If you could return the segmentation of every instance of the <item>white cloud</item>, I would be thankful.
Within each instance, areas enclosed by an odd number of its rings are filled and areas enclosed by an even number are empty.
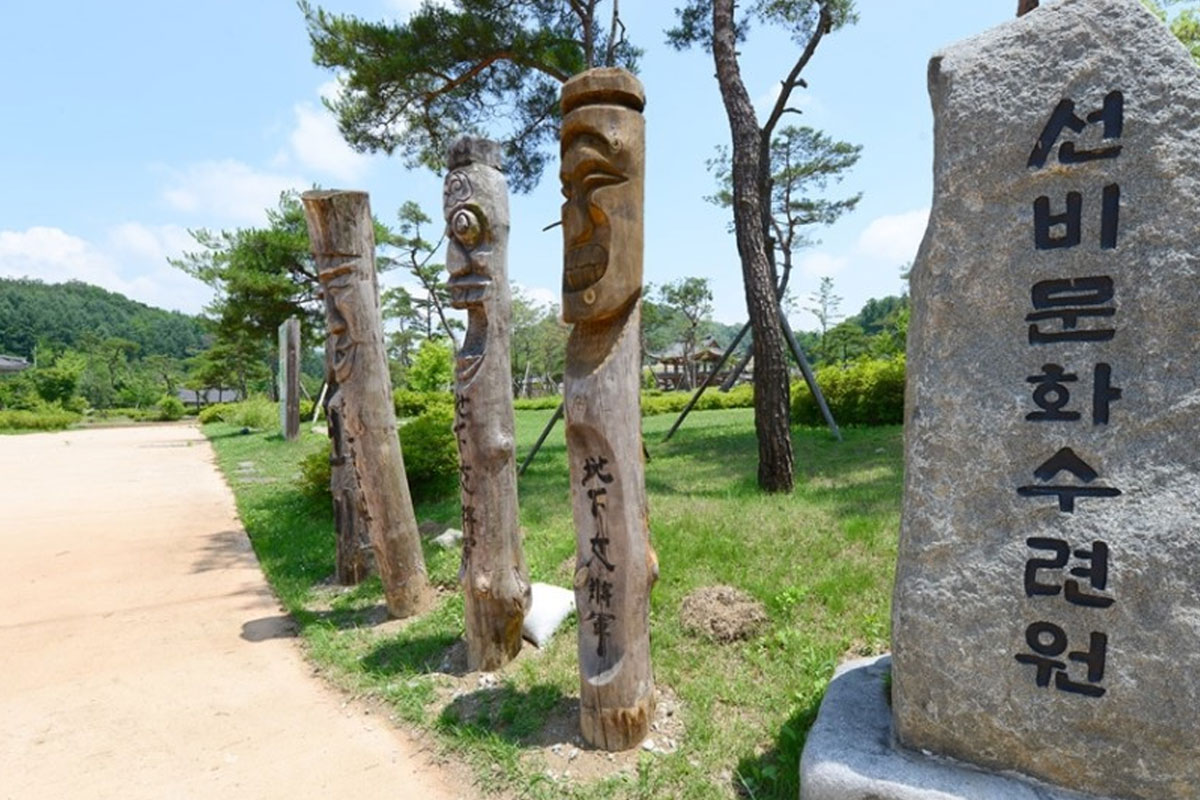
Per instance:
[[[514,292],[520,292],[535,304],[543,308],[553,305],[558,305],[561,298],[559,292],[543,287],[522,285],[514,282],[512,288]]]
[[[276,207],[281,192],[290,189],[301,190],[309,184],[297,176],[259,171],[233,158],[195,163],[181,170],[173,170],[163,197],[171,206],[180,211],[243,224],[260,224],[265,222],[265,209]]]
[[[134,222],[128,222],[117,226],[108,233],[108,244],[119,254],[127,254],[148,262],[166,263],[167,259],[179,257],[185,252],[198,249],[195,241],[185,228],[176,225],[148,226]]]
[[[365,174],[370,158],[354,151],[343,139],[335,120],[328,110],[306,102],[294,106],[296,125],[289,138],[292,153],[303,167],[322,173],[342,182],[355,182]]]
[[[195,313],[211,298],[211,292],[208,288],[166,263],[165,256],[178,254],[179,230],[171,226],[152,228],[128,222],[109,232],[102,247],[58,228],[33,227],[23,231],[0,231],[0,276],[17,278],[28,277],[51,283],[78,280],[117,292],[153,306]]]
[[[914,259],[928,222],[929,209],[925,208],[895,215],[883,216],[871,221],[859,236],[855,249],[855,253],[871,258],[890,261],[898,266]]]
[[[836,275],[849,265],[850,261],[848,257],[835,255],[830,253],[819,251],[815,251],[801,256],[797,263],[800,273],[805,276],[812,278],[816,278]]]

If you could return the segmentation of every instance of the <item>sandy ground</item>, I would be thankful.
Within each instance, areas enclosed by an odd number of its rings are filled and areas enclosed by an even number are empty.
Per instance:
[[[212,449],[194,427],[173,425],[0,437],[0,664],[0,798],[156,798],[414,798],[438,800],[476,795],[428,762],[428,756],[389,724],[324,686],[302,659],[295,641],[284,638],[280,609],[266,585],[235,513],[233,497],[216,470]]]

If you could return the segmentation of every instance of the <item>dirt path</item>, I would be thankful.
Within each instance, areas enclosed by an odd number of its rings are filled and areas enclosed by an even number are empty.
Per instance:
[[[266,585],[235,514],[233,496],[218,475],[211,448],[196,429],[183,426],[145,427],[0,437],[0,669],[0,798],[223,798],[324,798],[449,800],[477,794],[440,773],[418,747],[364,709],[349,705],[312,675],[294,641],[263,634],[278,629],[280,610]]]

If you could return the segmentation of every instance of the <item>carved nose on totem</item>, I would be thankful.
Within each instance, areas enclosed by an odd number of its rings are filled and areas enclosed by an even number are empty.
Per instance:
[[[594,237],[595,225],[589,212],[589,205],[585,197],[565,202],[563,209],[563,220],[564,228],[569,238],[567,246],[576,246],[589,242]]]

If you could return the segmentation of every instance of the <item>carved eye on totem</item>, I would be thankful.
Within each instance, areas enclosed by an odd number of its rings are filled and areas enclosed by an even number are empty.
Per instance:
[[[478,245],[483,236],[483,226],[477,215],[469,209],[460,209],[452,215],[450,225],[451,233],[455,239],[467,247],[472,248]]]

